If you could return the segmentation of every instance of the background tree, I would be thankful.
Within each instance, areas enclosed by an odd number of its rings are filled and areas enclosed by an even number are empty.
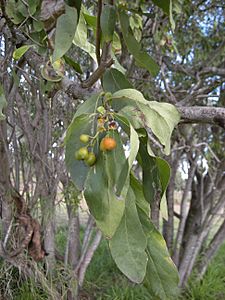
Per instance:
[[[175,268],[164,261],[170,258],[161,236],[155,228],[159,228],[160,220],[160,203],[166,188],[170,171],[165,159],[171,166],[171,177],[166,194],[168,217],[163,219],[163,232],[168,248],[179,271],[181,287],[185,286],[195,264],[200,277],[204,274],[208,264],[223,240],[225,224],[222,219],[224,203],[224,130],[225,126],[224,87],[225,66],[224,57],[224,11],[220,1],[174,1],[163,4],[159,1],[118,1],[99,1],[94,3],[87,1],[7,1],[1,0],[1,33],[0,146],[0,165],[1,235],[0,254],[6,266],[11,265],[22,270],[22,277],[34,277],[50,298],[57,299],[66,294],[68,299],[76,299],[84,280],[86,270],[103,234],[110,239],[110,249],[113,257],[121,271],[131,280],[139,283],[143,281],[149,293],[160,299],[175,299],[177,280]],[[59,200],[66,204],[68,216],[67,246],[63,257],[58,253],[55,243],[57,217],[56,210]],[[79,140],[79,134],[92,134],[97,133],[93,149],[98,158],[95,166],[87,168],[84,163],[75,159],[74,154],[82,145]],[[103,125],[117,142],[117,147],[111,152],[101,153],[97,146],[102,138],[101,120],[108,118]],[[81,242],[78,208],[80,201],[85,196],[91,212]],[[174,209],[175,177],[187,172],[179,212]],[[124,237],[126,217],[128,221],[128,243],[120,244]],[[122,143],[131,149],[128,160],[123,154]],[[120,135],[107,126],[113,122],[120,128]],[[66,275],[58,280],[57,269],[61,265]],[[134,173],[131,169],[136,156],[139,165]],[[123,204],[111,206],[121,195]],[[106,210],[102,216],[98,209],[99,205]],[[161,280],[161,286],[155,279],[157,275]],[[4,295],[11,297],[7,290],[3,290]],[[170,135],[179,121],[171,140]],[[67,166],[70,176],[65,166],[65,147]],[[114,198],[107,196],[110,189]],[[63,198],[57,198],[60,190]],[[148,218],[150,213],[154,227]],[[85,184],[84,194],[80,192]],[[178,220],[178,230],[174,229]]]

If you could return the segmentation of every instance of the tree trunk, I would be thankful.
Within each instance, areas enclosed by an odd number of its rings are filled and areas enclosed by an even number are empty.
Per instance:
[[[11,194],[10,173],[10,169],[8,155],[9,157],[9,151],[7,141],[7,128],[6,121],[0,121],[0,169],[1,167],[0,176],[0,216],[2,219],[2,227],[3,237],[4,239],[6,235],[11,222],[12,215],[11,206],[12,205],[11,200]]]
[[[175,158],[173,162],[172,158],[169,162],[171,165],[172,169],[170,181],[166,192],[167,205],[168,215],[168,220],[163,220],[163,234],[166,241],[167,245],[169,251],[172,252],[173,247],[174,235],[174,196],[175,184],[176,174],[179,162],[180,155],[178,153]]]
[[[188,176],[188,177],[185,188],[182,198],[180,212],[180,220],[176,238],[174,250],[173,259],[176,265],[178,266],[179,264],[179,260],[181,248],[182,241],[185,228],[186,221],[186,219],[188,223],[187,216],[187,211],[188,197],[190,190],[191,192],[191,187],[196,168],[197,163],[196,159],[191,165],[189,169]],[[189,210],[189,220],[191,215]]]

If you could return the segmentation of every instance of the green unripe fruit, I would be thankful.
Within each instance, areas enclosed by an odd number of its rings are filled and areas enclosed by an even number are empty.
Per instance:
[[[77,151],[75,152],[78,154],[75,154],[75,157],[79,157],[76,159],[80,160],[84,160],[88,158],[88,149],[86,147],[82,147]]]
[[[79,138],[82,143],[88,143],[89,141],[89,136],[86,134],[81,134]]]
[[[94,153],[92,152],[91,152],[87,155],[89,156],[85,159],[85,163],[89,166],[93,166],[94,165],[96,161],[96,157]]]
[[[102,114],[104,114],[106,111],[104,107],[103,106],[99,106],[97,109],[98,112]]]
[[[112,98],[112,93],[108,92],[106,93],[105,94],[105,98],[108,100]]]
[[[80,154],[79,155],[79,151],[76,151],[75,154],[75,159],[78,160],[82,160],[82,158]]]

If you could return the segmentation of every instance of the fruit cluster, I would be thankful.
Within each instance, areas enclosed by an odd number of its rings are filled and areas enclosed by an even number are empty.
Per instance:
[[[97,109],[98,113],[99,113],[97,119],[97,132],[95,136],[93,137],[86,134],[81,134],[79,138],[82,143],[87,144],[87,145],[78,149],[75,153],[75,158],[78,160],[84,160],[85,162],[88,166],[92,166],[95,164],[96,160],[96,156],[94,152],[92,151],[89,152],[89,148],[93,149],[94,145],[96,142],[98,136],[101,132],[105,132],[111,130],[115,130],[117,129],[117,125],[112,116],[112,112],[106,110],[103,106],[99,106]],[[110,137],[106,134],[106,136],[101,140],[100,145],[100,150],[103,151],[111,151],[116,148],[116,141],[114,138]]]
[[[78,150],[75,153],[75,158],[78,160],[84,160],[87,165],[90,166],[94,165],[96,161],[96,157],[94,153],[95,152],[89,152],[87,147],[83,146],[85,147],[82,147]],[[80,136],[80,141],[83,143],[87,144],[89,142],[90,138],[88,135],[84,134],[83,134],[81,135]]]
[[[78,160],[84,160],[85,162],[88,166],[92,166],[94,165],[96,161],[96,157],[95,153],[91,151],[89,153],[87,145],[86,147],[85,145],[75,152],[75,158]],[[101,141],[100,146],[100,150],[103,151],[110,151],[116,148],[116,142],[114,138],[105,136]],[[88,143],[90,139],[90,138],[88,135],[84,134],[81,135],[80,136],[80,141],[84,143]]]

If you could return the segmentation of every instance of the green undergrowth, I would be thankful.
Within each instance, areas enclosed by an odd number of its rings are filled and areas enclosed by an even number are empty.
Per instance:
[[[208,268],[204,277],[200,282],[196,280],[195,274],[192,275],[189,281],[188,287],[182,299],[193,300],[220,300],[225,299],[225,243],[220,248],[217,254]]]
[[[84,288],[87,293],[94,297],[91,299],[102,300],[156,300],[150,298],[145,289],[140,285],[135,285],[125,278],[117,268],[110,255],[106,241],[103,241],[95,254],[92,262],[88,269]],[[217,255],[209,266],[203,280],[199,281],[197,280],[195,275],[192,276],[189,281],[188,287],[184,293],[180,296],[179,300],[218,300],[225,299],[225,244],[223,244],[219,250]]]
[[[111,257],[106,240],[103,240],[96,252],[91,263],[88,268],[82,294],[87,296],[83,299],[100,300],[152,300],[143,286],[131,283],[117,268]],[[179,300],[220,300],[225,299],[225,244],[223,244],[212,262],[209,266],[203,280],[197,282],[195,275],[193,274],[189,281],[188,287]],[[16,269],[8,266],[3,268],[3,261],[0,270],[0,283],[1,293],[6,286],[11,289],[7,294],[7,299],[24,300],[41,300],[48,299],[46,294],[41,288],[37,287],[37,283],[30,281],[16,281],[19,275]],[[66,246],[66,229],[60,227],[56,236],[56,240],[57,248],[60,254],[63,254]],[[3,295],[0,295],[0,299],[6,299]],[[81,231],[81,239],[83,235]]]

